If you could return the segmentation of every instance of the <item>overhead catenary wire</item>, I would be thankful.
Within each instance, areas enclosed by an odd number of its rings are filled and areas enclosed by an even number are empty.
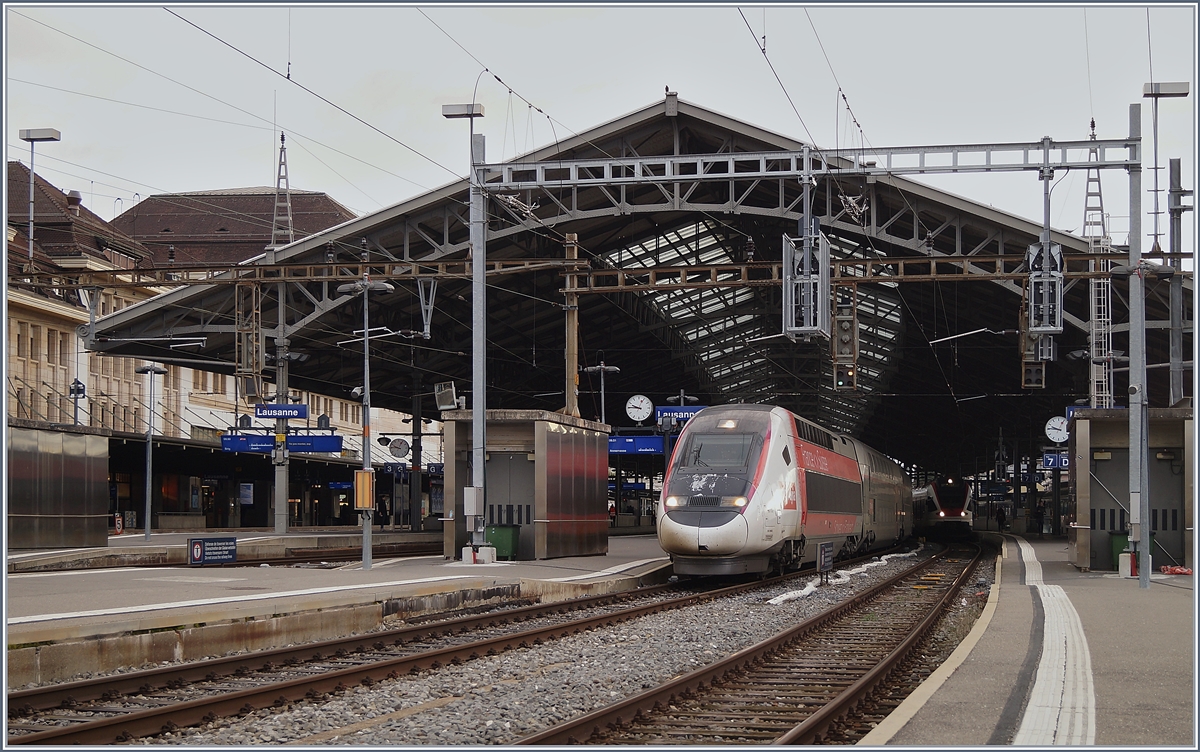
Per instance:
[[[368,122],[322,95],[293,79],[287,74],[279,71],[175,12],[168,8],[163,8],[167,12],[224,45],[278,76],[284,79],[363,125],[434,165],[456,176],[458,173],[378,127]]]

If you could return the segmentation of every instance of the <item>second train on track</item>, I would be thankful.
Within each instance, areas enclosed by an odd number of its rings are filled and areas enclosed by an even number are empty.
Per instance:
[[[883,454],[850,437],[833,433],[778,406],[745,404],[705,408],[689,420],[676,443],[668,468],[657,523],[658,542],[671,557],[676,575],[729,575],[791,570],[816,559],[818,544],[832,541],[836,555],[847,556],[889,546],[912,533],[912,489],[904,469]]]

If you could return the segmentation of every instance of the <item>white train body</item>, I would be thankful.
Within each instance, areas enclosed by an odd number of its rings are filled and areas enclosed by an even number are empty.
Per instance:
[[[974,498],[970,484],[966,479],[945,476],[913,491],[915,532],[922,535],[935,535],[943,533],[962,535],[972,532],[974,522],[973,518]]]
[[[843,555],[883,547],[911,533],[911,487],[902,469],[888,458],[852,438],[835,434],[780,407],[761,405],[732,405],[706,408],[688,421],[674,448],[660,501],[657,530],[660,546],[671,556],[677,575],[718,575],[752,573],[793,568],[815,560],[818,544],[832,541],[836,554]]]

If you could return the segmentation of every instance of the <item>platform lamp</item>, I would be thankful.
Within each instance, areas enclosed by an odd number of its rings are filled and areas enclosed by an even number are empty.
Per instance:
[[[51,128],[38,128],[36,129],[20,129],[19,134],[20,139],[30,143],[30,164],[28,254],[29,272],[33,271],[34,223],[35,195],[34,150],[36,142],[61,141],[61,134],[58,130]]]
[[[362,443],[363,469],[357,473],[356,494],[356,508],[363,510],[363,570],[370,570],[372,561],[371,537],[373,502],[373,475],[371,463],[370,424],[370,375],[369,352],[369,292],[392,293],[395,288],[389,283],[370,280],[367,266],[368,256],[368,246],[365,237],[362,242],[363,277],[358,281],[341,285],[336,289],[339,294],[362,294],[363,314],[363,355],[364,381],[361,391],[363,409],[362,420]]]
[[[144,520],[145,541],[149,541],[151,534],[152,492],[152,443],[154,402],[153,395],[154,375],[165,375],[169,372],[160,366],[153,364],[147,364],[136,369],[136,373],[148,375],[148,403],[145,468],[146,477],[145,484]]]
[[[469,104],[451,104],[442,106],[442,116],[448,119],[468,119],[470,123],[470,170],[469,175],[470,221],[469,244],[471,253],[472,291],[472,479],[469,493],[464,493],[464,514],[469,542],[473,544],[483,543],[476,534],[476,525],[481,528],[485,506],[486,376],[486,235],[482,173],[480,169],[485,157],[485,140],[483,135],[474,132],[474,118],[485,116],[483,104],[473,102]]]
[[[619,373],[621,368],[614,366],[607,366],[602,359],[599,365],[586,367],[581,370],[587,373],[600,373],[601,397],[601,423],[607,424],[605,404],[605,373]]]

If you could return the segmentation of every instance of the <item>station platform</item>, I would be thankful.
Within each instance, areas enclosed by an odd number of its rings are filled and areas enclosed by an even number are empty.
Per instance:
[[[451,609],[468,609],[519,598],[550,600],[629,590],[666,580],[672,570],[652,533],[611,535],[608,555],[485,564],[445,561],[441,555],[375,560],[370,571],[357,562],[326,569],[291,567],[200,567],[99,569],[8,574],[7,687],[77,678],[87,672],[220,655],[232,649],[253,650],[367,631],[385,622]],[[1153,574],[1149,590],[1114,572],[1081,572],[1067,561],[1066,539],[1006,533],[996,579],[983,614],[960,648],[916,692],[859,744],[870,746],[953,747],[996,745],[1195,746],[1195,602],[1191,576]],[[186,545],[186,533],[176,542],[152,541],[153,545]]]
[[[374,555],[371,570],[364,570],[360,561],[324,566],[187,566],[186,543],[195,533],[154,533],[148,542],[143,535],[112,536],[110,548],[10,553],[6,586],[7,687],[13,688],[126,667],[222,655],[235,650],[263,650],[288,644],[366,632],[383,624],[449,610],[468,610],[520,599],[547,601],[630,590],[665,581],[671,574],[670,562],[650,529],[620,528],[609,539],[607,555],[481,564],[446,560],[441,554],[387,558]],[[238,548],[339,547],[362,541],[349,530],[303,531],[277,536],[259,531],[207,531],[207,536],[238,537]],[[172,567],[106,566],[58,571],[12,572],[14,561],[33,567],[40,556],[61,564],[72,557],[87,565],[111,560],[114,551],[133,557],[165,549],[184,563]],[[372,542],[392,536],[434,536],[440,541],[440,533],[381,533],[375,530]]]
[[[1192,576],[1153,573],[1148,590],[1114,572],[1082,572],[1068,562],[1066,538],[1005,533],[998,573],[983,614],[961,646],[904,703],[858,744],[867,746],[958,747],[994,745],[1041,746],[1177,746],[1196,749],[1196,608]]]

